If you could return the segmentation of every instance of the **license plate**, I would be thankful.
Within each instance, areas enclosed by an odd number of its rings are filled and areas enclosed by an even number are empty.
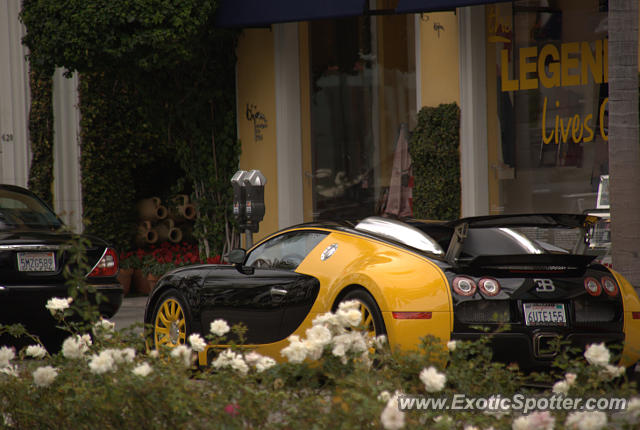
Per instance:
[[[528,326],[565,326],[567,323],[565,309],[563,304],[553,303],[523,303],[524,310],[525,324]]]
[[[18,270],[24,272],[52,272],[56,271],[55,256],[54,252],[35,252],[31,253],[18,253]]]

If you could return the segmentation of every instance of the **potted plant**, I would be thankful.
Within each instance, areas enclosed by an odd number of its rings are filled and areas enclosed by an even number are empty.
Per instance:
[[[130,251],[121,253],[119,261],[119,265],[118,280],[123,287],[123,291],[125,295],[129,293],[131,289],[132,280],[133,276],[135,270],[141,268],[141,261],[138,255],[132,251]]]

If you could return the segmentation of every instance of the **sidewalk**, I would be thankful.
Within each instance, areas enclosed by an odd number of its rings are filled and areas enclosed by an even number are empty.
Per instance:
[[[136,323],[143,323],[144,313],[148,296],[134,296],[130,297],[125,297],[121,307],[116,314],[111,320],[115,323],[118,330],[128,327]]]

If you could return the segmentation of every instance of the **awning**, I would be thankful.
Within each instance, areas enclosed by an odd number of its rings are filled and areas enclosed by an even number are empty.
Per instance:
[[[262,27],[277,23],[357,16],[363,15],[365,8],[365,0],[222,0],[216,14],[215,25],[219,27]]]
[[[493,3],[503,2],[506,0],[400,0],[396,9],[396,13],[410,13],[429,12],[451,10],[455,10],[455,8],[460,7],[486,4]]]

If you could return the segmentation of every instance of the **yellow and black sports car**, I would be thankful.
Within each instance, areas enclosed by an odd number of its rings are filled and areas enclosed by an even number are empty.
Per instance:
[[[365,326],[377,334],[386,334],[392,348],[415,348],[425,335],[435,335],[445,342],[451,339],[472,339],[487,335],[477,326],[505,326],[507,330],[491,335],[496,359],[519,362],[524,369],[548,366],[555,354],[552,340],[562,337],[581,347],[596,342],[624,344],[621,364],[632,365],[640,356],[640,301],[632,286],[618,273],[593,261],[596,255],[588,255],[590,233],[597,219],[584,215],[554,214],[468,217],[454,222],[402,221],[378,217],[366,218],[356,225],[323,223],[305,224],[285,229],[266,238],[247,252],[238,248],[230,253],[229,260],[236,265],[197,265],[177,269],[162,277],[146,303],[145,322],[153,326],[153,340],[156,346],[182,344],[190,333],[206,333],[211,322],[222,318],[230,324],[242,323],[248,328],[246,340],[260,352],[281,360],[280,350],[288,344],[287,337],[293,334],[302,335],[317,315],[336,309],[340,302],[354,299],[360,302]],[[200,364],[207,363],[206,353],[200,353]]]

